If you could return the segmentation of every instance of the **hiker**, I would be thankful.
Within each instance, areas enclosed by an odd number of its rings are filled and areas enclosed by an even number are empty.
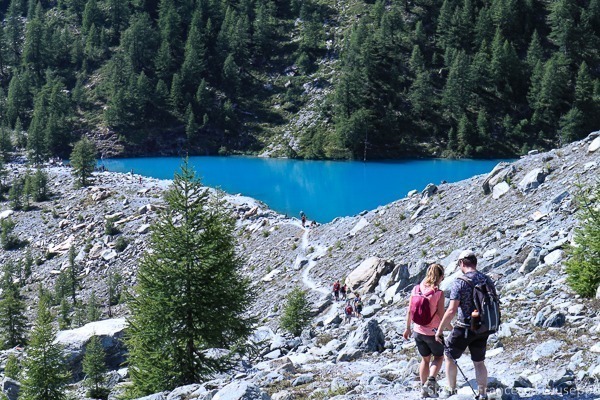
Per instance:
[[[310,227],[311,229],[317,227],[317,224],[315,220],[314,220],[312,221],[311,222]]]
[[[357,318],[361,318],[362,316],[362,312],[363,306],[362,299],[361,299],[359,294],[357,293],[355,298],[354,301],[354,306],[355,314]]]
[[[350,300],[347,300],[344,308],[345,316],[345,322],[349,323],[350,321],[354,311]]]
[[[443,345],[435,341],[435,330],[439,325],[444,313],[444,292],[438,288],[444,278],[444,268],[439,264],[434,263],[429,266],[425,277],[422,282],[414,287],[411,294],[407,312],[406,328],[402,336],[406,339],[414,337],[418,351],[422,358],[419,369],[422,397],[438,397],[439,386],[436,381],[438,373],[442,366],[444,349]],[[411,330],[411,322],[414,322],[414,335]],[[430,360],[433,354],[433,361]]]
[[[302,215],[301,219],[302,223],[302,227],[304,228],[306,223],[306,216],[304,215]]]
[[[339,280],[337,280],[333,285],[333,291],[336,302],[337,301],[339,300],[340,284]]]
[[[498,306],[498,299],[495,285],[489,277],[477,270],[477,258],[474,252],[467,250],[460,253],[457,261],[463,275],[456,279],[450,292],[450,303],[440,323],[435,336],[437,341],[444,345],[443,328],[448,327],[453,317],[458,313],[456,322],[445,344],[446,371],[449,385],[449,395],[456,394],[457,368],[456,362],[468,346],[473,361],[479,394],[477,399],[487,399],[487,387],[488,373],[485,364],[486,347],[489,335],[498,328],[499,320],[499,312],[497,306],[495,312],[497,319],[495,325],[485,332],[478,332],[477,325],[483,320],[490,321],[486,318],[475,308],[475,288],[485,287],[495,301],[494,305]]]
[[[340,291],[342,300],[346,300],[347,298],[347,285],[345,284],[341,287]]]

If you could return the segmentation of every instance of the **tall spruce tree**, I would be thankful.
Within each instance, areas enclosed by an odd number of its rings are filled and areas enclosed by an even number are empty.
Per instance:
[[[85,384],[89,389],[88,395],[93,398],[105,399],[108,391],[102,386],[105,381],[106,363],[105,359],[106,355],[104,349],[98,336],[92,336],[92,337],[86,346],[86,351],[82,362],[83,370],[86,375]]]
[[[204,350],[215,347],[226,348],[244,341],[250,332],[253,321],[246,314],[253,297],[248,280],[242,277],[239,270],[242,261],[234,250],[233,221],[222,207],[220,200],[210,200],[208,191],[200,183],[186,161],[175,175],[172,187],[164,196],[168,206],[153,229],[149,247],[153,250],[144,255],[139,264],[138,279],[130,305],[131,314],[126,342],[129,350],[129,364],[133,384],[132,395],[143,395],[201,381],[227,366],[226,358],[216,359],[205,354]]]
[[[23,370],[21,384],[20,400],[61,400],[65,398],[64,388],[69,378],[65,368],[66,364],[63,358],[61,346],[54,342],[56,331],[52,324],[53,318],[45,299],[40,299],[37,316],[33,329],[29,346],[26,349],[25,357],[22,364]]]
[[[0,332],[2,335],[2,340],[3,348],[11,348],[18,345],[22,345],[25,343],[27,319],[25,315],[26,304],[20,293],[20,289],[14,279],[13,269],[9,262],[3,266],[4,274],[1,282],[2,292],[2,297],[0,300]]]
[[[76,143],[71,154],[71,163],[73,167],[73,174],[76,178],[78,184],[84,187],[88,185],[96,164],[96,148],[93,142],[86,137],[84,137]]]

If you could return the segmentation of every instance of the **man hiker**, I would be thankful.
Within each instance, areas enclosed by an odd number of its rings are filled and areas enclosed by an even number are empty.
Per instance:
[[[339,300],[340,284],[339,280],[338,280],[334,283],[333,287],[333,291],[336,302],[337,301]]]
[[[342,300],[346,300],[347,298],[347,285],[345,284],[341,287],[340,291]]]
[[[418,351],[422,358],[419,369],[421,385],[421,394],[422,398],[433,397],[438,397],[439,386],[436,381],[437,375],[442,366],[444,349],[443,345],[435,340],[435,331],[438,327],[444,314],[444,292],[438,288],[444,278],[444,269],[439,263],[430,265],[422,282],[413,288],[407,312],[406,329],[402,335],[406,339],[414,337]],[[414,335],[411,330],[411,322],[414,322]],[[430,359],[433,354],[433,361]]]
[[[354,311],[350,300],[347,300],[344,308],[345,316],[345,323],[350,323],[351,319],[352,316]]]
[[[479,394],[477,399],[487,399],[487,387],[488,373],[484,362],[486,353],[487,342],[490,332],[477,333],[473,327],[479,317],[480,310],[476,310],[474,303],[474,294],[475,286],[482,285],[490,289],[492,295],[497,299],[496,289],[491,279],[486,275],[477,270],[477,259],[475,253],[469,250],[465,250],[458,256],[458,264],[463,274],[454,283],[450,292],[450,301],[449,306],[439,324],[435,337],[438,342],[443,343],[443,331],[445,327],[449,327],[453,317],[457,314],[457,320],[446,342],[445,356],[446,362],[446,370],[449,386],[449,395],[456,394],[457,368],[455,362],[463,353],[468,346],[475,371]]]
[[[361,318],[362,316],[363,303],[361,298],[359,294],[357,293],[355,298],[354,299],[354,307],[355,313],[357,318]]]

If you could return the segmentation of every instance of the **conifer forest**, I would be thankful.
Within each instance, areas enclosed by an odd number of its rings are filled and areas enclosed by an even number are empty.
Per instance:
[[[415,156],[478,157],[516,156],[534,148],[547,149],[581,138],[600,126],[600,0],[226,0],[5,0],[0,3],[0,147],[25,147],[36,160],[67,155],[82,134],[105,131],[117,136],[129,153],[150,154],[165,142],[177,151],[192,154],[260,153],[269,146],[278,150],[269,155],[302,158],[362,159],[367,148],[371,159]]]

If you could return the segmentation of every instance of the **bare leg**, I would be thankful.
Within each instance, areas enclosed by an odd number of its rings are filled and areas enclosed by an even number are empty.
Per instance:
[[[478,362],[474,362],[474,366],[479,393],[482,395],[486,393],[487,389],[488,372],[484,361],[480,361]]]
[[[437,378],[438,373],[441,368],[444,357],[442,356],[436,357],[434,356],[433,362],[432,362],[429,376],[436,378]]]
[[[446,367],[446,371],[448,382],[449,385],[452,390],[456,389],[457,373],[457,367],[453,360],[449,357],[445,355]]]
[[[423,385],[425,384],[429,375],[430,369],[430,365],[431,357],[429,356],[425,356],[427,357],[422,357],[421,364],[420,362],[419,373],[422,386]]]

